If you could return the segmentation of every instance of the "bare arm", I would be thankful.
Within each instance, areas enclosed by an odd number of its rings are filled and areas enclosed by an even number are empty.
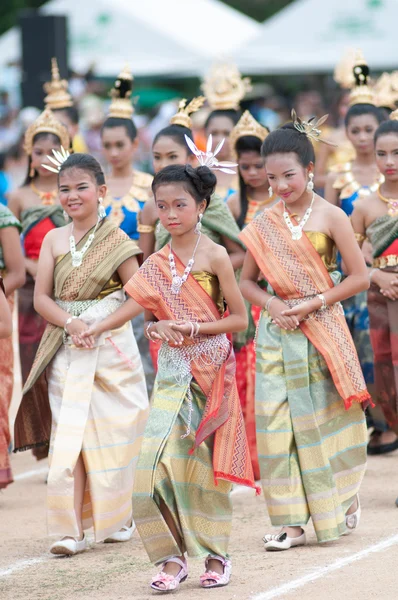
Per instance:
[[[66,311],[59,307],[53,299],[54,277],[55,260],[53,254],[52,246],[54,230],[46,235],[43,241],[38,262],[37,275],[34,292],[34,308],[45,320],[59,327],[64,328],[66,322],[70,316]]]
[[[0,339],[2,339],[10,337],[12,333],[12,319],[10,310],[5,296],[2,290],[0,288]]]
[[[339,201],[339,192],[333,186],[338,176],[334,173],[329,173],[326,178],[325,189],[324,196],[327,201],[336,206],[339,206],[340,202]]]
[[[155,202],[153,198],[147,201],[143,209],[139,214],[139,220],[141,225],[155,228],[157,220],[157,214]],[[144,258],[145,261],[155,250],[155,230],[151,231],[145,232],[140,232],[139,245],[143,252]]]
[[[17,289],[23,286],[25,282],[25,269],[24,258],[22,252],[19,233],[16,227],[7,227],[0,230],[0,245],[2,248],[6,270],[6,274],[3,281],[7,296],[11,294]]]
[[[279,327],[286,330],[293,330],[298,326],[299,322],[297,318],[283,315],[284,311],[286,311],[288,307],[280,298],[272,296],[262,289],[257,283],[260,272],[259,267],[249,250],[246,254],[245,260],[241,275],[240,288],[245,299],[257,306],[266,307],[267,301],[274,298],[269,306],[269,314],[275,324]]]
[[[230,261],[234,270],[239,269],[243,265],[245,254],[245,250],[236,242],[232,240],[226,236],[221,236],[222,243],[226,249],[228,253]]]

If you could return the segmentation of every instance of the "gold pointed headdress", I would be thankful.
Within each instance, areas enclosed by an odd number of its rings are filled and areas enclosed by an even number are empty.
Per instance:
[[[397,92],[394,90],[392,74],[385,72],[379,77],[374,86],[375,98],[375,102],[376,106],[381,107],[385,107],[391,109],[395,109],[396,107]]]
[[[191,129],[192,127],[192,121],[190,115],[199,110],[203,105],[206,100],[204,96],[199,96],[192,99],[187,105],[187,99],[182,99],[179,104],[178,108],[178,112],[170,119],[170,124],[179,125]]]
[[[336,65],[334,72],[334,78],[335,82],[339,84],[341,88],[349,90],[353,88],[355,84],[355,79],[353,71],[355,65],[356,57],[356,51],[352,48],[347,50],[346,50],[339,62]]]
[[[33,141],[35,136],[40,133],[50,133],[58,137],[62,146],[66,149],[70,149],[70,140],[68,132],[65,126],[60,123],[49,108],[46,108],[32,124],[28,128],[24,137],[24,150],[30,157],[32,153]]]
[[[250,78],[242,78],[242,77],[236,65],[227,63],[221,63],[213,66],[208,74],[205,78],[201,87],[212,110],[239,109],[240,103],[244,97],[251,89],[251,85]]]
[[[323,116],[317,120],[314,116],[307,122],[298,117],[295,110],[292,108],[291,115],[294,127],[296,130],[305,135],[312,141],[315,141],[325,143],[331,146],[337,146],[337,145],[322,138],[321,137],[322,133],[320,129],[319,129],[322,124],[325,123],[329,115],[327,114]]]
[[[51,81],[45,83],[43,87],[47,95],[44,99],[45,108],[50,108],[51,110],[62,109],[73,106],[73,100],[68,91],[68,81],[64,79],[61,80],[57,60],[56,58],[52,58],[51,77]]]
[[[246,110],[241,117],[238,122],[232,130],[229,139],[230,146],[234,151],[236,144],[237,140],[244,136],[253,136],[258,138],[262,143],[268,135],[269,131],[259,123],[254,118],[248,110]]]
[[[131,98],[133,81],[133,77],[129,65],[126,65],[119,75],[110,94],[112,98],[108,113],[108,117],[114,117],[131,120],[134,110]]]
[[[355,62],[353,69],[353,73],[355,80],[355,85],[350,93],[350,106],[357,104],[370,104],[375,105],[375,94],[370,85],[369,76],[370,71],[361,50],[357,50]]]

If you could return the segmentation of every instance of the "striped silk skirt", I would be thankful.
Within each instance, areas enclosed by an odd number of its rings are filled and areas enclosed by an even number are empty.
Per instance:
[[[355,404],[347,411],[335,387],[325,360],[300,330],[286,331],[273,324],[267,314],[263,312],[258,331],[256,361],[256,418],[257,440],[263,490],[272,526],[305,526],[311,517],[319,543],[336,539],[346,531],[345,514],[359,490],[366,467],[366,455],[367,435],[363,410],[359,404]]]

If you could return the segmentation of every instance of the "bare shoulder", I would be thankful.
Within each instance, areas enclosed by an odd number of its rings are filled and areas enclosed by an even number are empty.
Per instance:
[[[339,173],[334,171],[329,171],[329,172],[326,177],[326,184],[333,186],[339,176]]]
[[[209,254],[210,260],[212,266],[216,266],[221,264],[225,261],[230,261],[229,256],[227,251],[225,247],[221,245],[216,243],[209,238],[206,237],[206,244],[203,249]]]
[[[337,222],[345,221],[349,221],[349,219],[344,211],[338,206],[332,204],[323,198],[320,198],[320,207],[324,215],[331,219],[332,222],[339,221]]]

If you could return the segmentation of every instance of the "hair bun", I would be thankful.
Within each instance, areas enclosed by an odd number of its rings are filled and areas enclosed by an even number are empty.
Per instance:
[[[206,166],[200,166],[196,168],[191,167],[190,165],[186,165],[185,170],[189,176],[199,195],[209,201],[211,196],[214,191],[217,181],[217,179],[213,172]]]

